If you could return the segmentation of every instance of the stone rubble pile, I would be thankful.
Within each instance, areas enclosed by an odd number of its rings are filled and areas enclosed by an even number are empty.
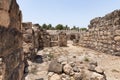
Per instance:
[[[104,74],[104,72],[98,65],[97,67],[97,62],[95,61],[91,61],[83,60],[85,61],[80,61],[72,62],[74,61],[70,62],[66,62],[62,61],[64,62],[60,62],[57,60],[52,60],[50,64],[49,63],[48,73],[49,71],[48,76],[48,80],[106,80],[106,78]]]

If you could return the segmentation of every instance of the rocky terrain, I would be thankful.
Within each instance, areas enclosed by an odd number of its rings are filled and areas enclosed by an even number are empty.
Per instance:
[[[29,72],[25,80],[120,80],[120,61],[119,63],[120,58],[116,56],[112,56],[104,53],[97,52],[93,50],[86,48],[85,48],[78,46],[73,46],[71,41],[68,42],[68,47],[57,47],[45,48],[36,54],[42,56],[43,62],[42,61],[41,63],[41,58],[37,59],[36,60],[40,61],[40,63],[28,61],[29,66],[28,68]]]
[[[120,80],[120,26],[120,10],[116,10],[102,17],[98,17],[94,19],[91,20],[87,30],[81,31],[71,31],[63,30],[53,32],[42,29],[39,24],[32,24],[32,22],[22,22],[22,13],[16,1],[17,0],[1,0],[0,3],[0,80]]]

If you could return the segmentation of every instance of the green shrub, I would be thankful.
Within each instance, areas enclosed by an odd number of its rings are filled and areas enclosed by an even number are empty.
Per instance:
[[[84,56],[84,61],[89,62],[89,58],[85,57]]]

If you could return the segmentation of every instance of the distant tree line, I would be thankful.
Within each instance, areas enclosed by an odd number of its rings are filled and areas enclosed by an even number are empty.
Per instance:
[[[43,24],[41,27],[42,29],[51,30],[87,30],[87,28],[80,28],[76,26],[70,27],[67,25],[63,26],[65,25],[59,24],[55,26],[55,27],[51,25],[53,24],[49,24],[47,25],[48,24]]]

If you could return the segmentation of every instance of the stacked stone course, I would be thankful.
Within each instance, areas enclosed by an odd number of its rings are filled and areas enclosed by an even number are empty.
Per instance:
[[[33,24],[32,28],[34,32],[34,36],[35,44],[36,51],[37,51],[44,48],[45,47],[50,47],[51,45],[50,46],[51,42],[50,44],[51,38],[49,34],[46,30],[42,29],[39,24]]]
[[[58,38],[58,44],[60,47],[64,47],[67,46],[67,37],[66,33],[62,32],[60,32]]]
[[[113,11],[114,12],[108,14],[103,17],[98,17],[90,21],[90,25],[88,26],[88,30],[86,31],[82,31],[80,35],[79,45],[80,44],[82,46],[94,49],[95,50],[100,51],[111,54],[116,55],[120,55],[120,10],[117,10]]]
[[[61,32],[63,31],[54,34],[50,34],[52,33],[47,31],[43,29],[42,30],[39,24],[32,24],[32,22],[27,22],[22,24],[23,26],[22,30],[23,34],[23,41],[24,39],[23,44],[23,50],[26,55],[29,55],[37,53],[37,51],[44,48],[45,47],[49,47],[58,46],[62,47],[63,46],[67,46],[67,36],[65,32]]]
[[[39,24],[33,24],[32,28],[34,32],[34,38],[35,48],[35,52],[36,52],[41,49],[43,49],[43,41],[41,37],[43,36],[41,36],[43,31],[41,30],[43,29],[41,29]]]
[[[49,32],[50,38],[50,46],[53,47],[53,46],[66,47],[67,46],[67,42],[68,38],[66,32],[62,31],[63,30],[53,32],[55,31],[53,30],[54,31],[50,30],[47,30],[48,34]]]
[[[26,57],[30,57],[31,55],[35,53],[35,49],[33,48],[35,48],[34,37],[34,32],[32,28],[32,23],[30,22],[26,23],[22,23],[23,28],[22,26],[23,40],[23,51]]]

